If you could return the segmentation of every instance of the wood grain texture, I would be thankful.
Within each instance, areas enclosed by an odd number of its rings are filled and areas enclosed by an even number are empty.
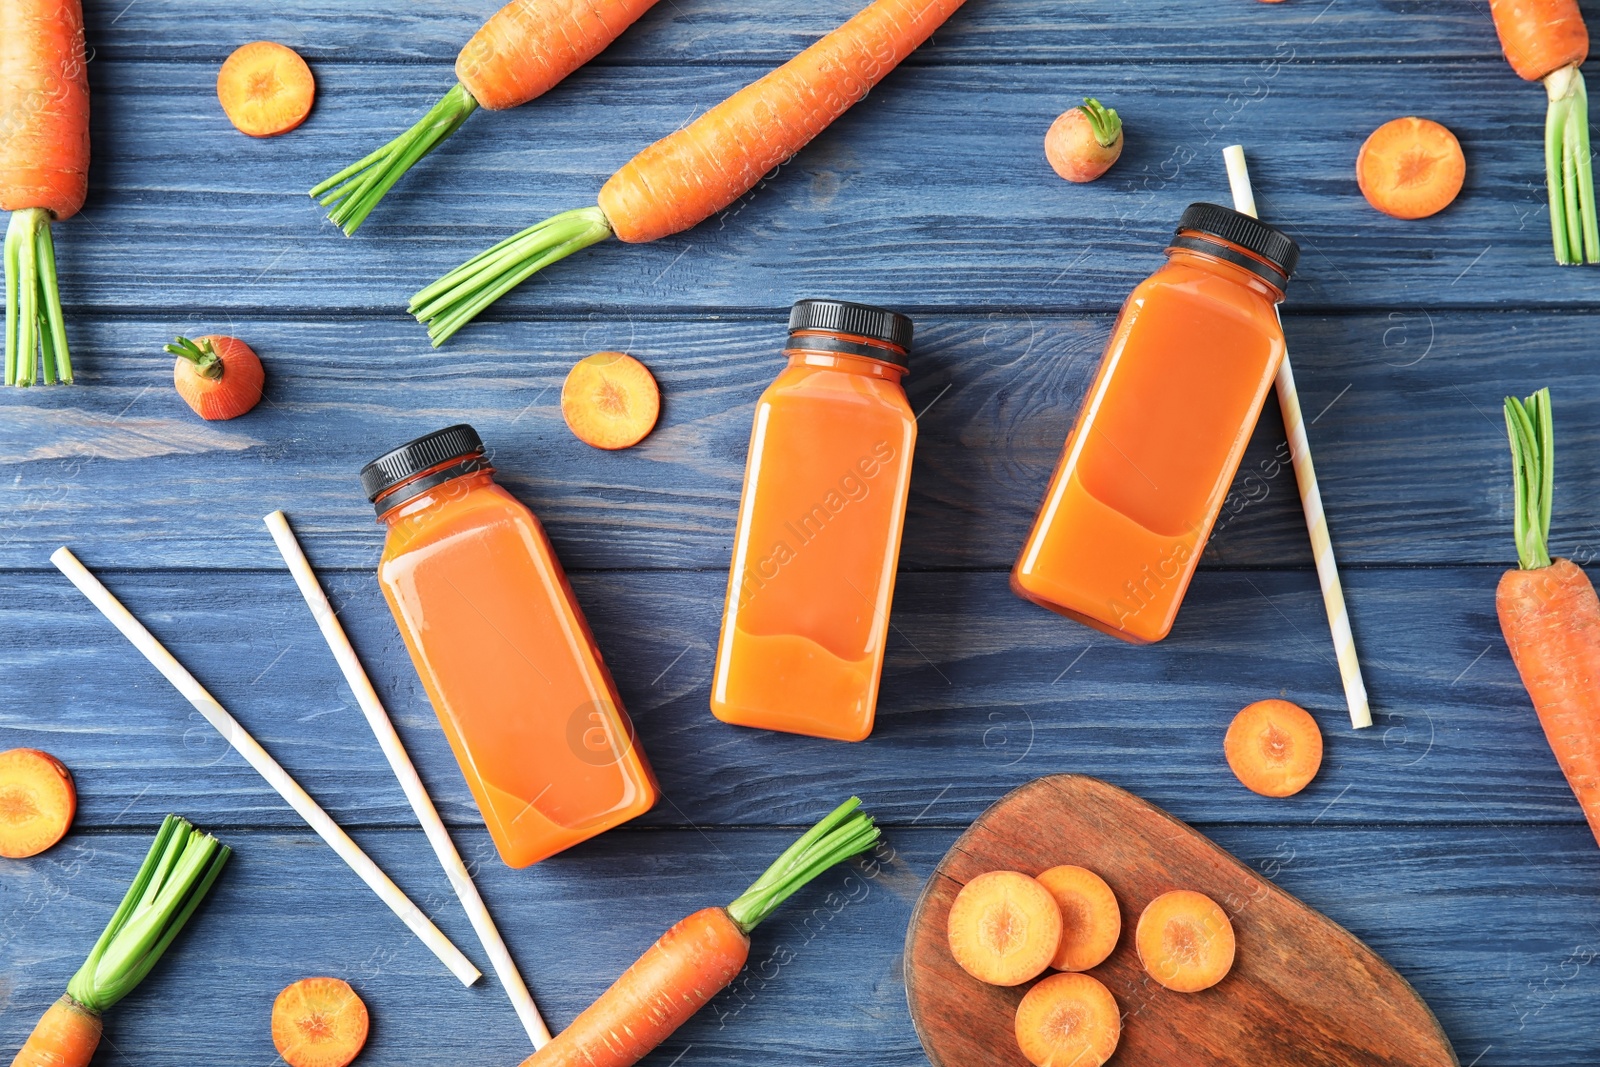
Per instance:
[[[1052,771],[1074,771],[1106,777],[1194,823],[1582,823],[1504,648],[1494,616],[1495,569],[1351,571],[1346,584],[1378,720],[1374,729],[1349,732],[1312,572],[1202,572],[1169,640],[1150,649],[1113,641],[1013,597],[1002,573],[907,574],[897,587],[876,731],[856,746],[734,727],[717,722],[708,711],[709,683],[725,577],[714,573],[577,574],[573,583],[668,799],[642,821],[652,826],[798,824],[828,796],[858,792],[889,825],[964,825],[1000,792]],[[179,806],[199,820],[294,827],[297,818],[58,574],[0,575],[0,674],[16,697],[0,704],[0,733],[8,743],[53,751],[78,775],[82,825],[103,827]],[[352,826],[409,825],[412,817],[286,572],[100,572],[105,582],[336,818]],[[460,827],[480,821],[370,573],[323,573],[330,597],[446,819]],[[1222,756],[1222,735],[1240,706],[1278,694],[1311,708],[1325,729],[1327,752],[1319,778],[1290,802],[1258,797],[1236,783]],[[92,540],[77,549],[93,570]]]
[[[999,308],[1110,310],[1152,266],[1187,203],[1227,196],[1220,149],[1236,140],[1245,143],[1263,216],[1290,231],[1305,249],[1289,298],[1291,307],[1595,306],[1600,290],[1590,272],[1551,270],[1542,170],[1541,92],[1500,67],[1478,63],[1348,64],[1337,78],[1286,53],[1243,64],[1108,64],[1069,76],[1053,65],[917,66],[898,71],[795,158],[716,220],[647,246],[599,245],[501,299],[492,315],[515,320],[597,309],[773,309],[824,291],[910,310]],[[319,105],[294,136],[255,142],[231,129],[214,100],[214,72],[208,64],[104,61],[92,65],[94,160],[88,206],[57,237],[63,296],[70,307],[359,310],[398,318],[409,295],[486,246],[559,211],[591,205],[604,178],[633,155],[763,72],[761,66],[597,68],[580,71],[532,106],[474,117],[450,141],[416,167],[353,240],[322,220],[306,189],[408,126],[448,87],[437,68],[343,63],[319,71]],[[1458,133],[1470,163],[1461,199],[1434,218],[1403,223],[1373,211],[1360,196],[1352,173],[1356,150],[1379,118],[1394,109],[1434,116]],[[1091,92],[1120,109],[1129,132],[1122,160],[1104,179],[1080,188],[1061,181],[1042,160],[1042,138],[1053,117]],[[1385,106],[1374,115],[1374,86],[1384,86]]]
[[[1453,0],[1338,0],[1287,4],[1266,13],[1242,3],[1201,9],[1182,0],[1143,0],[1136,8],[1109,0],[971,0],[911,62],[984,62],[1001,55],[1015,62],[1102,63],[1120,58],[1251,59],[1289,39],[1314,42],[1317,58],[1499,59],[1498,44],[1484,11]],[[439,0],[426,6],[334,8],[308,0],[286,0],[263,11],[217,0],[192,0],[180,7],[141,0],[90,0],[85,4],[90,33],[106,57],[221,62],[233,44],[261,37],[287,42],[313,62],[360,60],[400,63],[451,63],[462,44],[499,5],[499,0]],[[594,62],[601,65],[782,62],[864,6],[859,0],[819,0],[755,8],[735,0],[679,0],[660,4]],[[1583,0],[1591,18],[1600,7]]]
[[[537,510],[570,569],[726,568],[755,400],[781,367],[784,312],[692,319],[594,313],[529,326],[497,322],[436,353],[406,321],[281,319],[189,308],[138,318],[79,317],[73,327],[85,389],[0,392],[0,453],[12,458],[11,477],[0,480],[0,568],[38,568],[58,545],[92,536],[99,564],[121,567],[279,567],[259,517],[275,506],[288,510],[318,567],[373,567],[382,542],[355,475],[377,452],[448,423],[471,420],[495,451],[502,480]],[[1592,314],[1444,312],[1411,310],[1289,316],[1286,324],[1338,557],[1345,565],[1513,562],[1510,469],[1499,412],[1501,397],[1552,384],[1559,442],[1552,548],[1585,563],[1600,555],[1590,487],[1600,484],[1600,367],[1584,357],[1596,328]],[[1009,568],[1026,535],[1110,326],[1110,316],[1000,312],[980,316],[920,315],[908,394],[921,419],[902,562],[904,569]],[[1275,402],[1268,403],[1203,566],[1311,566],[1311,558]],[[665,391],[660,425],[638,448],[604,455],[576,441],[561,420],[558,402],[563,377],[578,358],[602,349],[627,349],[651,367]],[[268,365],[267,401],[243,419],[209,425],[196,420],[170,390],[171,359],[159,350],[175,333],[223,331],[249,338]],[[169,516],[186,514],[204,500],[204,536]]]
[[[992,987],[966,974],[951,956],[947,928],[952,902],[966,883],[988,871],[1012,870],[1034,875],[1063,863],[1088,867],[1110,884],[1123,915],[1123,937],[1109,958],[1089,973],[1113,992],[1124,1022],[1114,1058],[1119,1067],[1157,1067],[1188,1062],[1245,1067],[1455,1067],[1459,1063],[1431,1010],[1392,967],[1349,932],[1281,890],[1198,832],[1137,797],[1091,777],[1056,775],[1034,780],[1001,798],[962,833],[928,879],[908,923],[904,977],[913,1023],[934,1067],[964,1067],[975,1063],[1029,1067],[1014,1040],[1014,1018],[1027,987]],[[1219,984],[1201,992],[1185,995],[1165,989],[1145,972],[1133,943],[1133,929],[1148,902],[1175,888],[1203,893],[1226,911],[1238,944],[1233,966]]]
[[[1467,1063],[1486,1050],[1478,1067],[1593,1067],[1587,1010],[1600,996],[1593,918],[1600,903],[1593,838],[1581,827],[1328,828],[1319,827],[1215,827],[1210,835],[1254,870],[1351,929],[1396,966],[1435,1009]],[[529,1048],[492,977],[463,990],[310,833],[251,832],[210,825],[237,850],[208,904],[143,987],[114,1009],[101,1062],[261,1067],[274,1059],[267,1025],[271,998],[290,981],[316,973],[353,982],[372,1012],[372,1041],[360,1062],[513,1067]],[[648,1060],[645,1067],[796,1062],[827,1067],[926,1065],[907,1013],[900,960],[910,913],[923,881],[958,834],[956,829],[891,830],[885,859],[832,872],[790,901],[757,931],[747,973]],[[553,1028],[565,1025],[671,923],[703,905],[731,900],[799,830],[616,831],[528,871],[504,868],[482,828],[454,834],[515,957]],[[130,817],[110,832],[77,833],[41,858],[0,866],[0,1056],[8,1057],[81,961],[135,869],[156,823]],[[359,841],[470,955],[480,955],[419,830],[357,832]],[[821,795],[805,817],[821,816],[828,804]]]

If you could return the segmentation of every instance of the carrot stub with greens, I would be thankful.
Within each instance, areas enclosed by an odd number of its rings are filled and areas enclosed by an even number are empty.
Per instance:
[[[517,107],[545,93],[604,49],[657,0],[512,0],[490,18],[459,53],[455,66],[458,82],[411,128],[377,150],[314,187],[309,195],[331,209],[328,216],[349,235],[358,229],[387,192],[417,162],[449,137],[480,106],[496,111]]]
[[[864,96],[962,5],[963,0],[878,0],[785,64],[724,100],[689,125],[645,148],[602,185],[596,206],[563,212],[494,245],[413,296],[408,310],[427,326],[434,345],[439,345],[506,292],[545,267],[611,236],[632,243],[647,242],[686,230],[733,203],[775,167],[789,159]]]
[[[1513,460],[1515,534],[1520,567],[1505,572],[1498,583],[1496,602],[1500,624],[1518,672],[1532,701],[1551,747],[1595,835],[1600,841],[1600,601],[1586,573],[1568,559],[1551,559],[1547,549],[1553,484],[1553,432],[1549,390],[1545,389],[1524,400],[1506,397],[1505,411]]]
[[[30,386],[41,373],[45,384],[73,382],[73,375],[58,287],[51,224],[77,214],[86,198],[89,157],[89,105],[82,12],[79,0],[5,0],[0,5],[0,210],[11,212],[4,248],[6,291],[5,382],[9,385]]]
[[[103,1013],[131,992],[150,972],[205,898],[229,856],[231,850],[176,815],[166,817],[129,890],[82,967],[70,981],[65,994],[48,1009],[12,1062],[12,1067],[87,1067],[101,1038]]]
[[[1565,265],[1600,262],[1600,223],[1597,219],[1592,169],[1586,88],[1579,66],[1589,54],[1589,35],[1576,0],[1490,0],[1489,6],[1505,57],[1519,76],[1526,80],[1543,82],[1548,99],[1545,139],[1547,186],[1555,259]]]
[[[687,917],[663,934],[616,982],[549,1043],[522,1063],[522,1067],[631,1067],[662,1042],[738,975],[748,958],[751,931],[790,896],[829,868],[873,847],[880,834],[872,819],[859,809],[859,799],[852,797],[814,826],[778,858],[757,881],[727,907],[707,907]]]

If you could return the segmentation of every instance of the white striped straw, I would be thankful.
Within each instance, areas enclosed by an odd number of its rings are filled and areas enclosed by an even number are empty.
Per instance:
[[[1286,351],[1276,378],[1277,393],[1290,448],[1291,460],[1299,491],[1353,729],[1372,726],[1370,710],[1318,484],[1290,360]],[[1253,217],[1258,215],[1242,146],[1231,145],[1223,153],[1235,209]]]
[[[264,521],[416,815],[536,1050],[547,1044],[551,1036],[493,920],[367,675],[281,509],[264,517]]]
[[[293,808],[465,986],[474,984],[482,974],[402,891],[252,737],[66,547],[60,547],[49,559],[97,608]]]

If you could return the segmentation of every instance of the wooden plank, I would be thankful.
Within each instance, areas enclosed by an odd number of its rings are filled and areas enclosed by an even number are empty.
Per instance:
[[[81,387],[0,392],[0,453],[14,459],[11,477],[0,481],[0,567],[38,568],[59,544],[73,542],[115,567],[280,567],[259,517],[276,506],[289,511],[318,566],[371,567],[383,541],[355,480],[360,466],[385,448],[455,421],[471,421],[495,450],[502,480],[542,516],[569,568],[723,568],[727,565],[754,401],[781,366],[784,313],[685,320],[616,314],[484,327],[448,353],[432,352],[404,322],[288,319],[188,311],[164,319],[79,317],[74,323]],[[1499,408],[1502,396],[1554,384],[1559,452],[1553,548],[1588,563],[1600,548],[1588,503],[1600,481],[1600,370],[1582,358],[1594,329],[1591,315],[1445,312],[1416,310],[1289,318],[1287,327],[1335,543],[1344,565],[1458,562],[1502,564],[1512,559],[1509,464]],[[905,568],[1008,568],[1024,539],[1109,328],[1110,317],[1000,312],[987,316],[920,315],[908,395],[922,417],[902,563]],[[1208,554],[1206,566],[1310,565],[1311,559],[1275,404],[1269,402]],[[558,414],[559,383],[576,359],[605,348],[628,349],[652,367],[666,394],[661,424],[641,446],[623,453],[601,454],[572,438]],[[267,403],[235,422],[202,424],[177,399],[160,345],[178,331],[229,331],[249,338],[269,365]],[[203,532],[186,518],[203,512]]]
[[[820,797],[853,790],[890,824],[965,824],[1003,791],[1047,772],[1094,774],[1138,793],[1189,822],[1416,823],[1431,821],[1577,823],[1581,817],[1510,663],[1493,614],[1494,568],[1352,571],[1346,585],[1378,725],[1358,733],[1349,731],[1314,575],[1308,571],[1202,571],[1168,641],[1146,649],[1116,642],[1015,598],[997,572],[907,574],[898,587],[876,731],[868,742],[852,745],[726,726],[708,713],[709,681],[725,577],[717,572],[579,574],[574,585],[668,799],[642,821],[649,826],[799,824]],[[290,827],[298,820],[58,574],[0,575],[0,671],[12,696],[0,705],[0,747],[31,746],[53,752],[78,774],[84,827],[152,819],[174,806],[215,823]],[[102,572],[105,582],[336,818],[355,826],[409,825],[414,821],[286,572]],[[456,826],[480,822],[371,574],[325,573],[334,602],[442,812]],[[1240,706],[1279,694],[1313,709],[1326,732],[1327,756],[1319,779],[1292,801],[1257,797],[1235,782],[1222,757],[1222,732]],[[96,553],[85,543],[78,554],[94,570]]]
[[[1591,1022],[1600,991],[1592,938],[1600,855],[1580,827],[1349,829],[1262,826],[1219,829],[1213,835],[1244,862],[1354,931],[1399,968],[1437,1012],[1463,1063],[1484,1067],[1588,1067],[1599,1050]],[[109,1047],[149,1067],[195,1063],[255,1067],[273,1058],[267,1024],[270,999],[289,981],[317,973],[351,980],[369,1004],[374,1023],[367,1058],[376,1063],[457,1064],[468,1047],[475,1063],[514,1065],[530,1050],[493,980],[466,991],[453,982],[314,837],[223,830],[238,852],[208,903],[159,969],[110,1016]],[[898,959],[918,886],[956,835],[955,829],[892,831],[883,863],[827,874],[758,929],[749,970],[646,1063],[735,1065],[758,1062],[925,1064],[907,1015]],[[566,856],[517,873],[490,858],[477,869],[479,885],[552,1026],[563,1026],[669,924],[695,908],[732,899],[796,830],[617,833]],[[145,829],[75,836],[44,858],[0,867],[0,1013],[5,1021],[0,1046],[8,1054],[78,965],[123,889],[148,839]],[[419,832],[368,832],[360,840],[463,946],[472,936]],[[464,854],[487,858],[493,850],[482,832],[457,832]]]
[[[1186,203],[1226,196],[1219,151],[1234,140],[1247,144],[1263,213],[1300,238],[1306,251],[1290,297],[1293,307],[1594,306],[1599,292],[1592,272],[1558,270],[1550,260],[1541,171],[1540,91],[1492,63],[1345,64],[1333,78],[1321,66],[1281,63],[1163,64],[1139,62],[1098,65],[1091,81],[1043,64],[919,67],[900,71],[720,220],[648,246],[594,248],[505,298],[493,314],[517,320],[599,307],[667,310],[787,307],[797,296],[831,292],[911,310],[937,308],[1112,309],[1152,266]],[[88,206],[57,235],[64,297],[73,308],[364,310],[397,317],[410,294],[485,246],[558,211],[590,205],[604,177],[639,149],[687,121],[760,72],[756,66],[603,68],[581,71],[534,107],[474,119],[405,180],[356,240],[323,223],[304,191],[334,168],[409,125],[441,90],[438,67],[336,64],[321,71],[321,102],[305,127],[283,138],[254,142],[231,129],[217,107],[209,63],[96,62],[95,160]],[[1352,180],[1355,152],[1378,118],[1397,111],[1435,115],[1459,133],[1471,164],[1461,201],[1433,219],[1399,223],[1368,208]],[[1040,141],[1052,118],[1089,91],[1120,108],[1129,125],[1128,149],[1115,171],[1090,187],[1069,187],[1042,163]]]
[[[1108,59],[1254,59],[1287,45],[1308,60],[1382,56],[1395,59],[1498,58],[1498,47],[1486,12],[1451,0],[1414,0],[1399,6],[1379,0],[1326,0],[1262,9],[1240,4],[1206,10],[1178,0],[1141,0],[1136,6],[1111,0],[971,0],[912,62],[949,63],[987,61],[1101,63]],[[181,8],[138,0],[90,0],[85,4],[89,36],[101,57],[163,60],[186,59],[217,63],[238,43],[263,37],[288,43],[312,61],[450,62],[499,0],[442,0],[426,5],[355,11],[299,0],[287,0],[264,11],[215,0],[192,0]],[[594,62],[603,65],[676,63],[781,62],[864,6],[860,0],[819,0],[765,4],[758,8],[728,0],[681,0],[660,4]]]

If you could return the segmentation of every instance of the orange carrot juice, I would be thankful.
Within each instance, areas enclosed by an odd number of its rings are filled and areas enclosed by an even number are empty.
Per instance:
[[[787,366],[757,402],[711,696],[713,714],[728,723],[844,740],[862,740],[872,730],[917,427],[901,383],[913,330],[911,319],[882,309],[834,301],[801,301],[791,313]]]
[[[379,568],[381,586],[423,683],[502,859],[512,867],[524,867],[645,812],[657,800],[657,788],[582,613],[541,525],[529,510],[495,483],[482,443],[470,426],[459,425],[419,438],[375,460],[361,471],[363,486],[389,530]]]
[[[1012,572],[1012,587],[1020,596],[1137,644],[1167,636],[1286,349],[1276,310],[1299,254],[1294,242],[1279,230],[1216,204],[1194,204],[1183,214],[1164,266],[1135,289],[1123,308],[1029,537]]]

